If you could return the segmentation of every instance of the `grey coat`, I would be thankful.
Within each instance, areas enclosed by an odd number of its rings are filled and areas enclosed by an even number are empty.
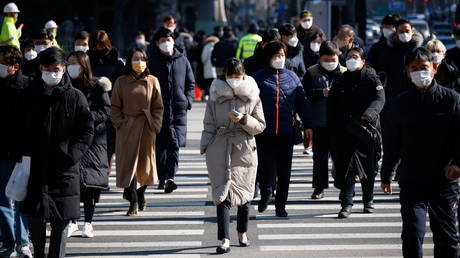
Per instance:
[[[225,81],[216,79],[212,84],[210,90],[210,98],[207,104],[204,120],[204,127],[201,140],[201,154],[206,153],[206,162],[208,170],[208,175],[211,183],[213,200],[216,205],[229,198],[232,206],[242,205],[252,200],[253,198],[258,161],[254,135],[263,132],[266,126],[261,102],[259,98],[259,90],[255,81],[251,76],[245,76],[242,84],[233,90]],[[232,122],[227,114],[234,109],[246,116],[238,123]]]

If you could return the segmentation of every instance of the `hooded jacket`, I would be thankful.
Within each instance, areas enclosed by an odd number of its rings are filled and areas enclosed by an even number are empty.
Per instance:
[[[254,135],[261,133],[265,128],[264,114],[257,84],[251,76],[245,76],[243,81],[240,85],[233,89],[223,80],[216,79],[210,87],[210,99],[207,103],[204,120],[204,128],[201,139],[201,154],[206,153],[206,161],[209,177],[212,187],[212,194],[213,200],[216,205],[228,199],[233,206],[244,204],[253,200],[258,160]],[[245,115],[239,123],[232,122],[228,115],[233,109]]]

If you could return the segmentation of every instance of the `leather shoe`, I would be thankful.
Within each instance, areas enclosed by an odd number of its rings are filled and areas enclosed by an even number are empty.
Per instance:
[[[315,199],[315,200],[324,198],[324,193],[323,189],[315,189],[311,197],[311,199]]]
[[[279,208],[281,209],[276,209],[276,216],[279,217],[288,217],[288,213],[286,212],[285,208]]]
[[[269,197],[267,196],[261,196],[261,198],[258,204],[258,210],[261,214],[262,213],[267,209],[268,205]]]
[[[338,218],[348,218],[350,215],[352,210],[352,206],[350,205],[346,206],[342,207],[342,208],[338,215]]]
[[[373,202],[369,202],[364,204],[363,212],[366,213],[373,213],[374,211],[374,207]]]

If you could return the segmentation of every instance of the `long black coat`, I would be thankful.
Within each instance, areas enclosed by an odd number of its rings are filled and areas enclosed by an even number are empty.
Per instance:
[[[347,71],[333,83],[327,102],[327,123],[331,139],[331,154],[335,167],[335,186],[341,188],[350,169],[362,178],[368,176],[375,176],[378,170],[377,165],[378,159],[375,157],[380,157],[380,153],[375,153],[381,146],[376,146],[380,141],[376,143],[372,137],[364,137],[362,138],[356,135],[367,134],[365,130],[362,131],[360,126],[361,116],[367,116],[373,128],[379,128],[379,115],[385,103],[385,96],[383,87],[378,77],[373,69],[369,68],[365,68],[358,72],[353,72]],[[368,138],[370,141],[366,142]]]
[[[22,119],[16,113],[20,104],[20,98],[25,89],[28,88],[31,81],[29,77],[23,75],[23,73],[19,70],[16,74],[11,77],[3,79],[0,79],[0,116],[2,119],[2,126],[0,126],[0,160],[10,160],[15,161],[20,158],[16,144],[17,137],[22,137],[17,134],[17,125],[18,119]]]
[[[187,111],[192,108],[193,94],[195,83],[193,72],[190,63],[182,50],[175,48],[172,56],[168,56],[161,53],[158,48],[152,48],[149,57],[150,62],[149,65],[152,71],[152,75],[158,78],[160,85],[164,108],[162,128],[156,143],[161,144],[163,140],[168,144],[172,143],[180,147],[185,147],[186,143],[187,121]]]
[[[51,95],[45,94],[44,83],[38,76],[25,93],[23,103],[24,108],[23,113],[25,120],[23,136],[24,155],[31,155],[31,168],[27,196],[20,208],[27,214],[42,217],[46,220],[64,220],[75,219],[80,216],[80,175],[79,164],[92,141],[94,132],[93,127],[93,120],[85,96],[71,85],[70,79],[66,74],[61,81],[55,88]]]
[[[109,119],[111,106],[110,99],[108,93],[112,87],[110,80],[106,77],[96,78],[92,88],[89,88],[83,84],[83,80],[72,80],[73,86],[83,92],[88,102],[93,120],[94,132],[93,140],[88,150],[82,159],[80,165],[80,176],[82,188],[108,189],[108,168],[107,145],[107,134],[106,121]]]

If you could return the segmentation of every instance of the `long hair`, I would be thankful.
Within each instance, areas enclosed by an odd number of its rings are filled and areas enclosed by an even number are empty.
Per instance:
[[[103,30],[98,30],[94,32],[93,32],[90,37],[89,40],[89,49],[91,50],[95,50],[97,47],[107,49],[105,50],[110,50],[112,49],[112,45],[109,37],[107,33]]]
[[[128,75],[132,75],[136,77],[137,78],[142,78],[147,76],[150,75],[150,70],[149,72],[148,64],[149,62],[148,57],[145,51],[137,47],[133,47],[135,48],[130,49],[127,56],[126,60],[125,69],[125,74]],[[144,57],[144,61],[146,62],[147,66],[143,73],[139,74],[141,75],[136,75],[132,68],[132,58],[136,52],[138,52],[142,53]]]
[[[82,70],[82,77],[85,87],[91,88],[94,87],[95,83],[94,83],[92,70],[89,57],[86,53],[81,51],[76,51],[78,52],[72,52],[67,59],[67,62],[71,56],[72,58],[72,56],[76,58],[79,65],[81,66]]]

